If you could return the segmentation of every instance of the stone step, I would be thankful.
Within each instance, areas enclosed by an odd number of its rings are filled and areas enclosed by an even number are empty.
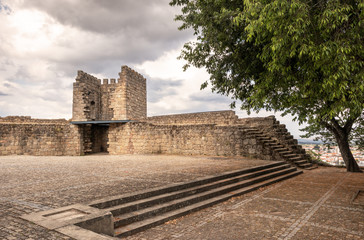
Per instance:
[[[293,154],[293,152],[287,149],[286,149],[283,151],[278,152],[281,154],[279,155],[285,156],[286,155]]]
[[[116,212],[112,209],[109,210],[116,216],[114,224],[115,228],[120,226],[125,225],[151,217],[154,215],[159,214],[177,209],[190,204],[196,202],[228,192],[233,191],[242,187],[252,184],[253,181],[251,179],[241,180],[241,181],[214,188],[208,189],[208,191],[203,191],[201,192],[197,190],[193,193],[185,196],[181,196],[169,198],[165,201],[166,196],[161,196],[162,202],[157,201],[150,206],[144,207],[143,204],[137,203],[134,211],[130,212],[126,212],[124,208],[121,210]],[[270,173],[270,175],[278,176],[281,173],[287,173],[295,170],[286,165],[285,169],[281,169],[273,172],[275,173]],[[257,177],[255,181],[259,182],[261,179],[265,179],[268,177]]]
[[[151,189],[147,191],[143,190],[138,192],[116,196],[113,196],[106,200],[104,199],[91,202],[89,205],[96,208],[103,209],[110,208],[119,205],[124,204],[138,200],[152,197],[171,192],[179,191],[185,189],[193,187],[199,186],[217,181],[234,177],[266,169],[272,168],[287,164],[283,161],[279,161],[268,164],[254,167],[245,169],[227,172],[216,176],[210,176],[197,179],[189,182],[173,184],[169,186]]]
[[[278,146],[272,146],[272,149],[276,152],[281,152],[289,150],[281,145],[276,145]]]
[[[307,160],[297,160],[295,161],[291,161],[294,163],[300,165],[301,164],[308,163]]]
[[[257,136],[257,139],[260,140],[264,141],[268,140],[272,140],[270,137],[264,136]],[[275,140],[273,140],[273,141],[274,141]]]
[[[294,162],[299,161],[304,159],[300,156],[296,155],[296,156],[289,158],[289,160]],[[304,161],[306,161],[305,159]]]
[[[263,140],[261,141],[265,144],[276,144],[277,142],[275,140],[271,139],[267,140]]]
[[[312,163],[310,163],[306,162],[306,163],[296,165],[299,166],[297,167],[308,169],[306,168],[311,168],[313,166]]]
[[[282,156],[289,159],[294,157],[299,156],[297,154],[290,152],[292,153],[286,154],[282,154]]]
[[[196,196],[196,194],[212,191],[216,191],[216,189],[224,189],[228,186],[232,186],[235,184],[240,184],[245,181],[249,182],[254,178],[275,172],[284,170],[290,167],[286,164],[285,164],[279,166],[241,175],[236,177],[225,179],[210,183],[177,191],[169,192],[159,195],[148,198],[135,201],[125,204],[109,208],[108,209],[114,216],[122,214],[126,214],[135,211],[150,207],[155,205],[159,205],[168,202],[183,198],[187,198],[191,196]]]
[[[253,191],[260,188],[298,175],[302,173],[302,171],[298,171],[294,168],[288,168],[262,176],[223,187],[194,195],[185,198],[172,201],[168,204],[157,205],[150,208],[137,211],[134,216],[130,215],[129,217],[134,219],[132,223],[115,228],[115,237],[123,237],[131,235],[147,229],[164,223],[168,221],[216,204],[237,196]],[[120,219],[122,222],[126,215],[117,217],[115,219],[116,224]],[[138,216],[142,216],[141,220],[137,220]],[[160,212],[156,215],[151,212]]]
[[[263,142],[264,145],[269,146],[272,148],[274,147],[272,146],[276,146],[279,144],[274,140],[270,141]]]

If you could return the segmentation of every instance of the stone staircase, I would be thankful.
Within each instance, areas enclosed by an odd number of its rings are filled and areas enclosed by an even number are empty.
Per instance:
[[[312,170],[318,167],[314,166],[309,160],[310,158],[305,152],[301,145],[298,145],[298,141],[291,136],[286,128],[284,124],[280,124],[279,121],[275,121],[273,127],[268,130],[263,128],[259,129],[255,127],[251,127],[246,129],[247,133],[251,135],[265,147],[269,148],[271,151],[275,160],[282,160],[287,162],[294,166],[308,170]]]
[[[262,187],[293,177],[303,172],[282,161],[260,166],[226,173],[216,176],[201,178],[197,180],[185,183],[174,184],[167,187],[152,189],[135,193],[128,194],[92,202],[89,206],[111,212],[113,216],[114,232],[114,237],[122,237],[131,235],[164,223],[168,221],[213,205],[229,199],[255,190]],[[270,143],[269,139],[261,139]]]

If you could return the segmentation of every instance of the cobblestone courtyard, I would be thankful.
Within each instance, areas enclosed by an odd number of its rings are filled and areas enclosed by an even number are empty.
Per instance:
[[[191,157],[156,155],[125,155],[121,156],[91,155],[82,157],[45,157],[23,156],[4,156],[0,157],[0,235],[0,239],[71,239],[66,236],[48,230],[19,218],[23,214],[50,209],[77,203],[86,203],[96,199],[190,180],[200,177],[267,163],[266,161],[237,158]],[[331,168],[320,168],[291,179],[211,207],[127,238],[128,239],[364,239],[364,205],[350,203],[354,194],[359,189],[364,190],[364,173],[347,173],[345,169]]]

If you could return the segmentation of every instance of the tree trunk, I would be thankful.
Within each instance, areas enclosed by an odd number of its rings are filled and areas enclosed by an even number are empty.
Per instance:
[[[334,131],[334,134],[339,148],[341,153],[341,155],[344,161],[348,172],[362,172],[362,171],[355,160],[353,156],[350,148],[348,139],[348,135],[344,129],[341,130],[343,131]]]

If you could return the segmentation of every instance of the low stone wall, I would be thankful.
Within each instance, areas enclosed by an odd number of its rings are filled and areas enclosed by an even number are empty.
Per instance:
[[[8,117],[0,119],[0,155],[11,155],[15,154],[20,155],[48,155],[52,156],[71,155],[81,155],[81,137],[79,133],[78,127],[70,124],[65,120],[30,119],[29,117]],[[10,118],[14,121],[9,122]]]
[[[108,150],[110,154],[171,154],[194,155],[212,155],[235,156],[244,156],[257,158],[267,160],[272,160],[271,154],[251,136],[247,134],[244,128],[237,126],[219,126],[211,124],[199,125],[155,125],[148,123],[129,123],[125,124],[111,124],[109,130],[109,146]]]
[[[211,112],[191,113],[183,114],[167,115],[148,117],[147,121],[155,125],[182,125],[205,124],[231,125],[235,124],[238,119],[234,111],[228,110],[226,111],[215,111]]]
[[[63,119],[33,119],[29,116],[8,116],[6,117],[0,117],[0,124],[10,123],[13,124],[67,124],[68,122],[67,120]]]

